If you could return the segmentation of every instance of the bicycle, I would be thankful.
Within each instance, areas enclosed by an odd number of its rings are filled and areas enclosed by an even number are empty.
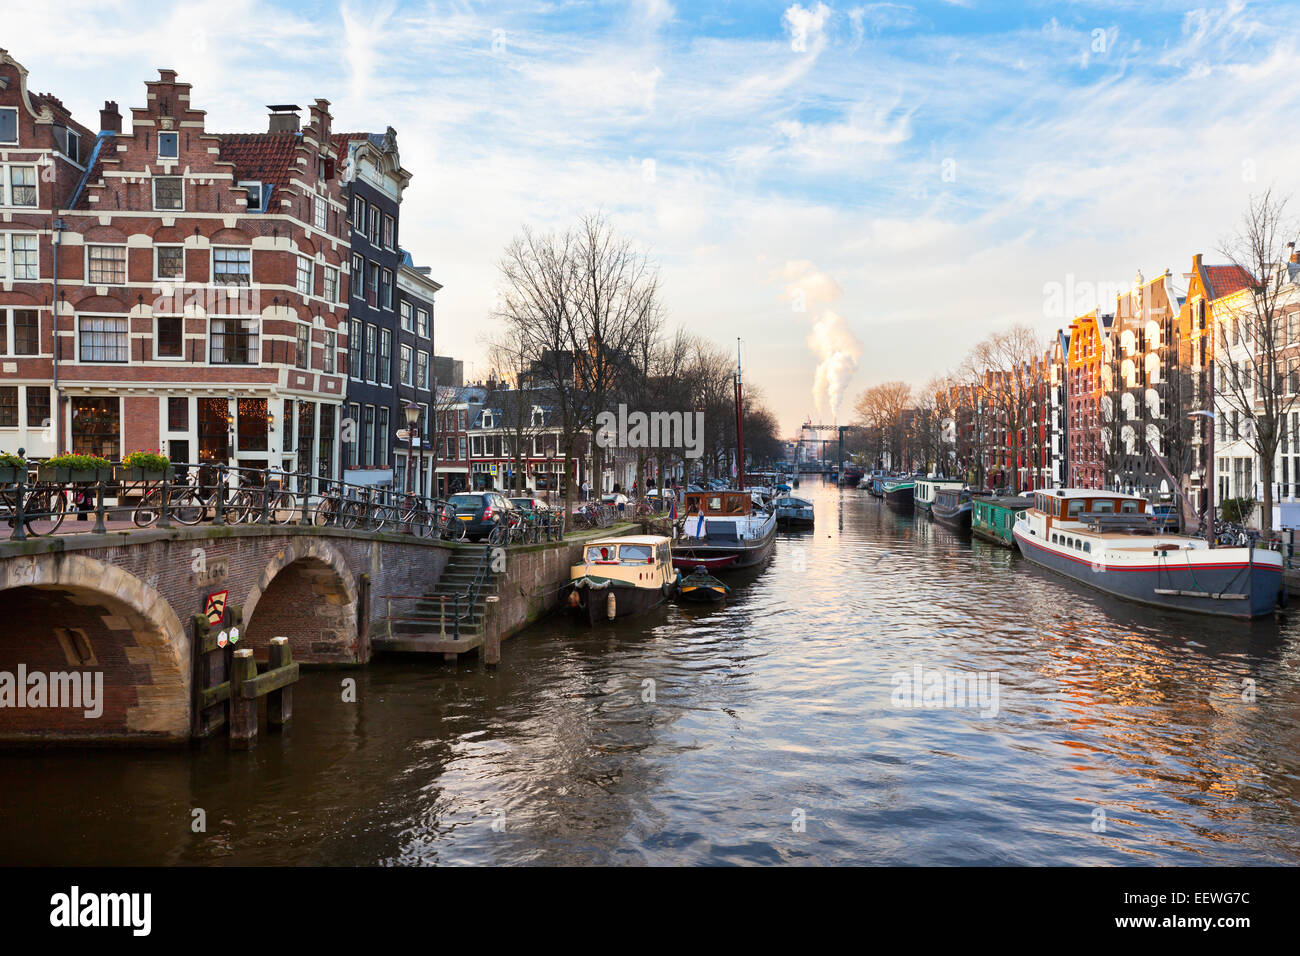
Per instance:
[[[221,475],[210,487],[210,491],[203,486],[198,475],[192,469],[183,483],[172,487],[169,502],[169,511],[175,520],[184,525],[196,525],[206,518],[210,509],[214,517],[218,512],[218,499],[222,496]],[[225,501],[221,509],[222,519],[229,523],[237,523],[245,520],[251,507],[251,499],[246,492],[238,491]],[[157,485],[145,495],[137,509],[143,520],[149,520],[149,514],[156,520],[162,501],[162,485]]]
[[[53,535],[61,525],[69,509],[70,497],[68,491],[56,485],[39,482],[29,486],[23,498],[24,528],[26,534],[38,536]],[[0,515],[6,519],[10,529],[15,528],[17,521],[18,502],[17,485],[10,485],[0,489]],[[37,530],[36,522],[51,521],[50,527],[43,531]]]

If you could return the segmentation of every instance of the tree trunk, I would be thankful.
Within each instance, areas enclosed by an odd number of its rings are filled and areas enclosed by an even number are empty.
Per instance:
[[[1273,480],[1274,472],[1274,456],[1261,456],[1261,479],[1263,483],[1263,490],[1262,513],[1260,517],[1260,525],[1261,533],[1266,537],[1270,536],[1272,532]]]

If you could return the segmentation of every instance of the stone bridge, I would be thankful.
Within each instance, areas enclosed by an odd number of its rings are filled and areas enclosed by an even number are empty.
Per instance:
[[[242,620],[239,648],[250,647],[263,663],[271,637],[287,636],[294,661],[309,665],[366,664],[376,645],[409,651],[412,639],[394,640],[387,617],[386,596],[431,594],[442,576],[483,554],[483,545],[461,545],[403,535],[327,527],[243,524],[40,537],[0,543],[0,742],[179,742],[211,733],[209,721],[196,702],[197,691],[226,679],[221,655],[200,654],[195,617],[203,612],[209,596],[224,591],[228,608]],[[489,582],[492,617],[468,647],[478,647],[488,630],[494,642],[522,628],[552,606],[586,538],[628,530],[626,526],[551,543],[510,547],[506,567]],[[102,713],[92,719],[81,709],[40,703],[26,707],[13,698],[20,671],[27,674],[102,673]]]

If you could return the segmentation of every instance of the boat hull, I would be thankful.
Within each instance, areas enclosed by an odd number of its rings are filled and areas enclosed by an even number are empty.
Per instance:
[[[936,505],[931,508],[931,514],[935,521],[952,531],[963,534],[969,534],[971,530],[971,522],[972,508],[969,503],[966,503],[954,510],[948,510]]]
[[[1235,553],[1215,563],[1178,564],[1178,558],[1159,559],[1153,553],[1150,563],[1121,567],[1062,553],[1025,532],[1018,524],[1013,533],[1022,554],[1032,562],[1092,588],[1122,599],[1172,610],[1226,617],[1249,618],[1270,614],[1277,608],[1283,587],[1281,564],[1243,560],[1240,553],[1246,549],[1223,549]],[[1257,552],[1261,557],[1272,552]]]
[[[578,620],[589,625],[594,625],[610,620],[608,612],[608,596],[613,593],[615,600],[615,619],[634,616],[645,613],[664,602],[668,596],[663,587],[620,586],[616,584],[605,588],[570,588],[580,596],[578,605],[569,605],[570,614]]]
[[[912,511],[914,507],[914,487],[909,485],[899,488],[889,489],[884,492],[884,498],[887,504],[900,511]]]

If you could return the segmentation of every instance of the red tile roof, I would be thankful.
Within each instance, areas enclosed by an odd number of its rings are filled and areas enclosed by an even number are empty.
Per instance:
[[[222,134],[219,138],[220,159],[234,163],[236,180],[254,180],[269,184],[279,189],[288,188],[291,176],[296,170],[297,149],[301,142],[301,134],[290,132],[243,134]]]
[[[1250,287],[1254,281],[1249,272],[1237,265],[1204,265],[1204,269],[1209,287],[1210,298],[1215,299],[1241,290]]]

